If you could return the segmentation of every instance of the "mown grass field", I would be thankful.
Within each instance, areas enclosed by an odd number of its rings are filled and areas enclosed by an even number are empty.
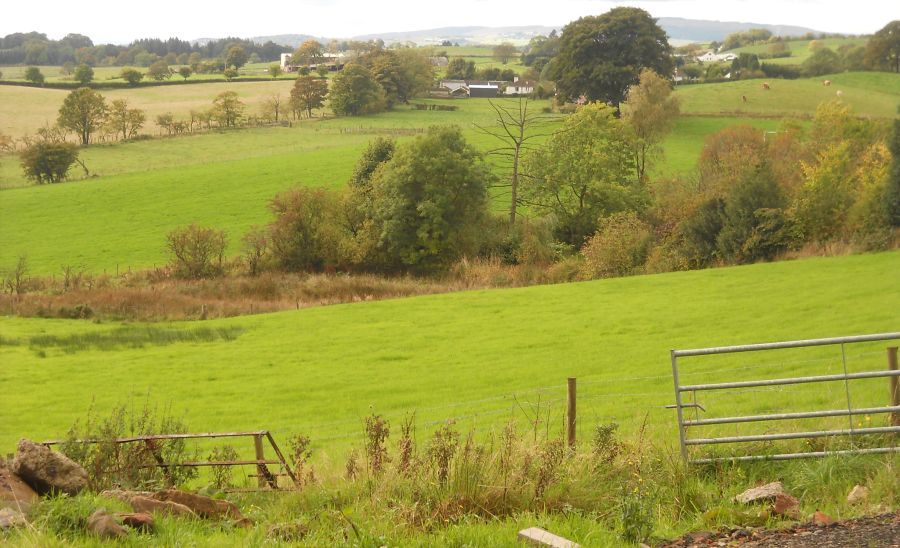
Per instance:
[[[842,92],[841,100],[850,106],[857,115],[875,117],[894,117],[900,104],[900,74],[873,72],[858,72],[831,75],[810,79],[784,80],[767,80],[771,89],[765,90],[762,85],[764,80],[749,80],[702,85],[693,85],[678,87],[677,94],[682,100],[682,113],[690,115],[715,115],[785,117],[811,115],[821,102],[838,99],[837,90]],[[829,86],[823,86],[821,82],[827,79],[833,83]]]
[[[793,40],[786,42],[792,56],[779,58],[761,60],[762,62],[785,65],[801,64],[815,53],[808,47],[812,41],[808,40]],[[840,47],[845,45],[858,46],[864,46],[868,40],[867,38],[827,38],[815,41],[826,47],[836,51]],[[735,49],[730,51],[734,53],[746,53],[761,54],[770,53],[771,44],[759,44]]]
[[[579,377],[579,432],[585,441],[598,423],[620,422],[624,437],[634,436],[644,420],[654,441],[676,443],[673,411],[662,408],[673,401],[669,349],[898,331],[900,252],[825,258],[520,289],[470,292],[311,309],[203,322],[146,325],[0,317],[0,386],[4,387],[0,416],[0,446],[12,448],[19,437],[57,438],[93,404],[99,417],[121,403],[170,405],[196,432],[270,428],[280,439],[299,431],[311,437],[320,458],[325,451],[339,464],[346,448],[360,441],[362,418],[375,411],[398,423],[405,413],[415,412],[420,436],[426,436],[440,421],[455,417],[460,430],[488,431],[512,419],[525,426],[538,409],[540,430],[558,431],[563,421],[566,376]],[[723,359],[701,358],[682,361],[682,382],[708,382],[841,372],[840,348],[824,347],[797,353],[739,354]],[[838,409],[845,405],[843,386],[835,383],[701,395],[708,416],[781,410]],[[846,347],[850,371],[885,368],[884,343]],[[886,405],[887,380],[853,382],[854,406]],[[231,330],[225,339],[215,335],[179,342],[177,334],[200,328],[208,331]]]

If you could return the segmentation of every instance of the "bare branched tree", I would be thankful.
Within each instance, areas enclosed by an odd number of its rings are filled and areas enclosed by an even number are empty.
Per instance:
[[[553,132],[548,128],[551,122],[558,121],[559,117],[530,109],[529,98],[521,97],[516,101],[488,101],[496,115],[496,125],[490,127],[476,126],[479,131],[500,141],[502,145],[488,151],[489,155],[498,156],[510,164],[511,174],[509,184],[511,197],[510,201],[509,218],[510,226],[515,224],[519,202],[518,191],[520,172],[520,163],[523,153],[531,148],[531,142],[548,136]]]

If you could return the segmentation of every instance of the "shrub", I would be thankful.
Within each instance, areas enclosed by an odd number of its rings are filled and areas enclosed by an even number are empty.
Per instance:
[[[632,211],[615,214],[601,221],[600,229],[582,246],[581,253],[585,259],[581,269],[581,277],[588,279],[629,275],[638,272],[647,258],[652,240],[651,228]]]
[[[224,231],[192,224],[191,225],[173,230],[167,236],[167,247],[176,276],[191,279],[198,279],[214,277],[223,274],[224,255],[227,243],[227,238]]]
[[[68,171],[78,158],[78,149],[75,144],[64,142],[54,142],[42,140],[30,145],[22,151],[20,157],[23,170],[26,177],[40,184],[47,183],[58,183],[65,179]]]
[[[333,270],[342,264],[346,245],[344,235],[339,222],[341,210],[341,201],[336,193],[321,188],[296,188],[277,195],[270,204],[270,208],[275,215],[275,219],[269,227],[269,243],[273,257],[281,268],[293,271],[314,271]]]

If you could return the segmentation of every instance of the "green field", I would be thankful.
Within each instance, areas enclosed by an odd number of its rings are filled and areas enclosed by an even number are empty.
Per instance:
[[[145,400],[173,405],[196,431],[269,428],[281,436],[300,431],[313,437],[317,448],[341,448],[357,440],[362,417],[374,410],[396,420],[414,410],[421,429],[449,417],[458,417],[460,428],[491,428],[542,402],[552,429],[561,426],[565,377],[579,377],[580,425],[585,436],[597,422],[620,422],[625,435],[632,435],[645,416],[656,441],[674,441],[673,413],[661,407],[672,402],[668,349],[897,331],[899,252],[836,258],[824,258],[521,289],[482,291],[319,308],[214,321],[160,325],[177,330],[233,328],[238,331],[237,339],[105,348],[101,343],[114,340],[118,329],[140,336],[147,326],[0,317],[0,362],[13,365],[0,370],[5,402],[0,408],[0,445],[11,448],[19,437],[56,438],[94,402],[99,414],[118,403]],[[840,349],[828,347],[796,354],[734,355],[728,359],[685,360],[683,382],[706,382],[841,371]],[[760,395],[757,391],[703,396],[707,416],[772,409],[795,410],[821,405],[839,409],[844,387],[812,386]],[[846,348],[850,370],[884,368],[884,343]],[[877,405],[887,397],[885,379],[853,385],[854,405]],[[63,341],[31,341],[47,333]]]
[[[807,59],[812,56],[814,52],[809,49],[810,40],[795,40],[786,42],[791,52],[791,56],[771,59],[761,59],[761,62],[785,65],[798,65],[803,63]],[[867,38],[828,38],[815,41],[822,44],[826,47],[836,51],[840,47],[845,45],[860,46],[864,46],[868,40]],[[736,54],[743,53],[764,54],[769,53],[771,44],[759,44],[735,49],[729,51]]]
[[[900,74],[859,72],[830,75],[812,79],[784,80],[769,80],[770,90],[763,89],[763,80],[747,80],[704,85],[691,85],[679,87],[676,94],[682,99],[682,110],[683,114],[704,115],[762,116],[773,117],[799,116],[812,114],[820,102],[837,99],[837,90],[842,92],[841,100],[853,108],[854,113],[862,116],[881,117],[894,117],[900,104]],[[823,86],[822,81],[827,79],[832,81],[831,86]]]

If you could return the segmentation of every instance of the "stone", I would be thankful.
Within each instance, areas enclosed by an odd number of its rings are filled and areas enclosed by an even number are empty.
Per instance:
[[[793,519],[797,519],[800,517],[799,510],[799,501],[794,497],[785,493],[778,493],[775,497],[773,512],[778,515]]]
[[[17,451],[12,464],[12,472],[24,481],[40,495],[44,495],[54,492],[64,493],[72,496],[76,495],[87,486],[88,474],[82,467],[61,453],[53,451],[48,447],[23,438],[18,444]]]
[[[106,510],[101,508],[97,510],[88,518],[87,527],[88,531],[104,539],[115,539],[127,537],[128,533],[126,529],[116,521],[113,515],[109,514]]]
[[[519,531],[518,536],[519,541],[526,544],[534,546],[546,546],[552,548],[578,548],[579,545],[569,540],[551,533],[538,527],[531,527],[526,529]]]
[[[750,489],[734,497],[734,501],[746,504],[762,501],[766,502],[770,501],[774,501],[778,494],[786,494],[781,482],[774,482]]]
[[[822,527],[833,525],[835,522],[835,520],[826,514],[820,511],[816,511],[813,515],[812,521],[816,525]]]
[[[135,511],[141,513],[156,513],[181,517],[195,518],[198,516],[189,508],[181,504],[171,501],[160,501],[152,498],[141,496],[134,496],[127,500]]]
[[[123,524],[131,528],[139,530],[143,532],[151,532],[155,531],[155,520],[151,514],[144,512],[138,512],[134,513],[119,513],[115,514],[118,519],[122,521]]]
[[[38,494],[26,483],[8,468],[4,466],[0,465],[0,508],[9,508],[20,512],[27,513],[31,506],[39,500]]]
[[[244,518],[237,506],[228,501],[215,499],[208,497],[174,489],[156,492],[153,497],[157,500],[175,502],[183,505],[189,508],[200,517],[210,519],[214,519],[229,518],[235,520],[240,520]]]
[[[27,525],[27,520],[21,511],[11,508],[0,508],[0,531],[17,527],[21,527]]]
[[[849,493],[847,497],[847,502],[850,504],[859,504],[864,503],[868,501],[869,494],[869,490],[865,487],[860,485],[855,485]]]

